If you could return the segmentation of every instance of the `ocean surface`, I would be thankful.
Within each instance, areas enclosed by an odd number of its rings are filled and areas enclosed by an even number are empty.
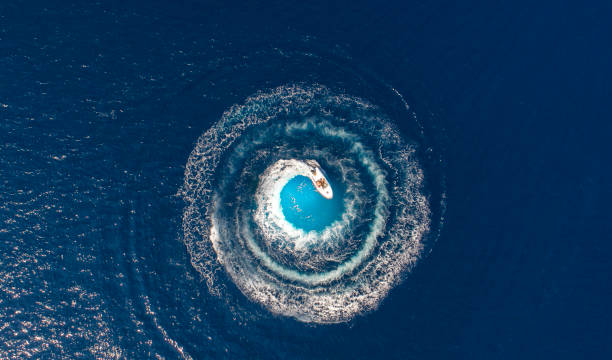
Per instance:
[[[612,175],[611,165],[612,111],[612,8],[609,2],[528,1],[259,1],[235,3],[224,1],[4,1],[0,3],[0,359],[604,359],[612,357]],[[332,207],[318,210],[325,203],[299,174],[301,163],[278,163],[286,159],[318,159],[337,193]],[[287,207],[279,211],[272,195],[283,191],[281,205],[301,200],[308,217]],[[309,236],[335,224],[339,231]],[[284,213],[298,230],[277,219]]]

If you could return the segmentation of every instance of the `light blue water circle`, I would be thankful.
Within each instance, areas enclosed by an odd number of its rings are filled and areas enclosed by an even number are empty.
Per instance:
[[[343,209],[343,192],[341,186],[335,185],[328,179],[333,190],[334,195],[332,199],[327,199],[317,192],[311,180],[307,176],[298,175],[289,180],[280,192],[281,204],[282,210],[286,220],[295,227],[307,231],[315,230],[319,232],[341,217]]]

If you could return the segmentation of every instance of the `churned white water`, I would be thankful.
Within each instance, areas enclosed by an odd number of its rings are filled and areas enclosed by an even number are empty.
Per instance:
[[[415,263],[424,249],[423,239],[430,229],[431,212],[424,186],[424,174],[413,144],[405,139],[376,106],[358,98],[336,93],[322,86],[294,86],[281,87],[249,97],[243,105],[235,105],[223,115],[220,121],[202,135],[188,160],[185,173],[184,196],[187,203],[183,217],[184,240],[194,266],[206,280],[210,291],[221,296],[227,295],[224,281],[230,278],[245,296],[274,313],[292,317],[305,322],[329,323],[346,321],[361,313],[374,309]],[[309,171],[304,159],[315,159],[343,185],[343,213],[321,231],[307,231],[296,227],[286,219],[281,206],[280,192],[290,179]],[[229,276],[218,276],[221,271]]]

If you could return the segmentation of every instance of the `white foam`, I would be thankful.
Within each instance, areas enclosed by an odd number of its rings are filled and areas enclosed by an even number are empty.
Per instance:
[[[429,230],[431,216],[427,197],[423,191],[423,174],[413,148],[405,143],[376,107],[360,99],[341,94],[333,94],[322,86],[285,86],[249,98],[244,105],[234,106],[214,126],[201,136],[187,163],[183,193],[187,203],[183,218],[184,238],[194,266],[207,281],[211,293],[226,295],[222,278],[216,275],[222,269],[245,295],[275,313],[293,317],[302,321],[325,323],[346,321],[358,314],[375,308],[408,269],[413,266],[423,250],[423,237]],[[332,166],[337,166],[352,195],[346,198],[343,216],[321,232],[299,230],[285,220],[280,205],[280,190],[294,176],[307,174],[308,168],[303,162],[292,158],[272,162],[260,176],[257,190],[250,194],[236,193],[237,197],[255,196],[256,210],[237,209],[234,213],[222,210],[227,206],[213,188],[222,157],[228,153],[239,159],[247,159],[263,141],[241,142],[241,136],[248,130],[257,135],[273,125],[284,123],[284,132],[288,138],[301,131],[316,131],[326,141],[347,143],[345,154],[326,154],[330,149],[314,149],[320,155],[336,155]],[[304,272],[277,262],[260,242],[273,244],[277,239],[290,243],[295,247],[284,249],[301,260],[312,244],[328,244],[318,256],[337,265],[331,268],[319,269],[316,261],[305,265],[313,271]],[[354,224],[369,219],[367,235],[359,237],[351,231]],[[364,192],[353,174],[360,174],[370,182],[373,190],[369,193]],[[361,241],[350,257],[339,244],[349,241]],[[317,109],[329,120],[310,115]],[[345,118],[334,114],[341,110],[344,117],[349,109],[353,115]],[[251,224],[256,224],[263,239],[258,238]],[[283,114],[299,120],[286,121],[279,118]],[[240,174],[240,169],[232,168],[230,174]],[[365,211],[370,215],[364,218],[358,216]]]

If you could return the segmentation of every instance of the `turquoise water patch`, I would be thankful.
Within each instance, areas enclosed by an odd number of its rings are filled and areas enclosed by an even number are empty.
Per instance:
[[[317,192],[312,182],[308,177],[299,175],[289,180],[280,193],[282,211],[287,221],[297,228],[307,231],[315,230],[319,231],[324,229],[334,221],[340,218],[343,210],[342,197],[343,192],[329,180],[335,196],[331,199],[325,198]]]

